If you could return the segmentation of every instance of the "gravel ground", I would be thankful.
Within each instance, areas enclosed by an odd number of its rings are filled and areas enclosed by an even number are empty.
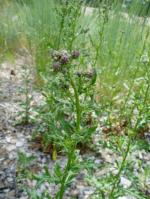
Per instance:
[[[26,58],[18,58],[14,64],[7,62],[2,63],[0,67],[0,199],[29,199],[24,192],[21,191],[18,187],[16,180],[17,163],[18,151],[26,152],[27,155],[33,155],[37,158],[31,169],[35,172],[42,172],[44,166],[46,163],[51,170],[53,167],[54,163],[51,159],[50,155],[44,154],[38,150],[32,149],[30,142],[32,134],[35,128],[33,125],[23,126],[14,126],[16,116],[20,109],[19,103],[21,98],[21,94],[17,93],[22,84],[20,72],[22,71],[22,66],[26,64]],[[97,147],[98,153],[96,154],[92,153],[92,152],[82,155],[82,160],[91,160],[98,166],[107,163],[108,167],[101,169],[99,168],[95,169],[94,174],[95,178],[99,179],[108,172],[116,173],[117,172],[114,166],[115,160],[120,160],[120,157],[116,156],[111,150],[107,149],[102,149],[97,143],[102,138],[100,133],[101,129],[99,128],[97,133],[94,139],[94,142]],[[90,195],[95,191],[94,186],[88,183],[84,178],[88,176],[88,172],[86,169],[80,172],[70,187],[66,192],[65,199],[71,199],[75,198],[82,199],[90,199]],[[132,155],[132,157],[135,161],[135,174],[138,175],[138,169],[139,169],[137,164],[138,160],[142,160],[143,165],[150,165],[150,153],[143,151],[135,151]],[[51,187],[48,183],[44,183],[38,191],[40,195],[44,189],[48,189],[50,192],[55,193],[57,189],[57,185],[51,185]],[[121,176],[120,182],[125,189],[127,189],[132,186],[132,182],[125,176]],[[66,156],[59,156],[57,161],[64,167],[66,160]],[[41,96],[37,93],[33,91],[33,98],[37,104],[37,98],[41,100]],[[27,182],[30,187],[34,187],[36,183],[35,181],[28,181]],[[119,197],[119,199],[136,199],[130,196],[126,195],[128,196]],[[147,185],[147,193],[150,189],[150,183],[148,180]]]

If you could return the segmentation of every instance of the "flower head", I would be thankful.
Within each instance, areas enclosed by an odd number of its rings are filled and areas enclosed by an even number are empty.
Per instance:
[[[93,68],[91,69],[87,72],[85,74],[86,77],[90,79],[94,77],[96,74],[96,70],[97,69]]]
[[[58,61],[61,57],[61,55],[59,51],[53,51],[51,57],[52,55],[53,60]]]
[[[61,70],[61,66],[60,62],[54,62],[52,66],[54,71],[57,72]]]
[[[67,64],[69,61],[69,56],[66,54],[61,54],[61,56],[60,60],[61,64]]]
[[[76,50],[74,51],[72,51],[72,58],[75,59],[79,57],[80,56],[80,52]]]

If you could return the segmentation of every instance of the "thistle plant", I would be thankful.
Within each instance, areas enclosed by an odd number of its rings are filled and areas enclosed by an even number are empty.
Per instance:
[[[120,177],[125,167],[127,160],[128,154],[129,156],[130,151],[133,141],[137,138],[138,134],[138,130],[141,123],[143,117],[145,118],[146,111],[148,106],[147,105],[149,97],[150,83],[148,76],[147,79],[147,84],[144,90],[143,102],[139,109],[138,110],[138,114],[135,120],[135,117],[133,122],[134,109],[137,108],[136,100],[132,107],[129,115],[130,121],[130,122],[126,129],[128,136],[128,140],[126,149],[123,154],[122,156],[122,160],[120,166],[119,164],[119,169],[117,175],[116,175],[113,183],[112,188],[110,192],[109,197],[111,199],[115,198],[115,190],[116,190],[118,186],[120,181]],[[146,123],[150,120],[148,119],[150,118],[146,117]],[[146,63],[147,65],[147,62]],[[149,72],[148,73],[149,75]]]
[[[80,142],[85,143],[89,140],[92,133],[96,127],[95,118],[92,116],[95,109],[94,88],[96,80],[96,69],[92,68],[88,70],[79,70],[80,59],[79,61],[80,51],[73,51],[70,53],[64,50],[60,51],[52,51],[52,60],[51,67],[47,74],[47,77],[43,77],[45,84],[42,92],[45,98],[45,104],[41,107],[40,114],[42,122],[41,132],[43,131],[44,136],[43,140],[45,144],[50,142],[51,143],[59,145],[58,148],[63,146],[65,142],[65,139],[69,139],[74,140],[76,144]]]
[[[20,102],[21,110],[21,112],[20,110],[18,114],[19,118],[19,122],[18,120],[17,124],[22,124],[26,125],[30,123],[31,122],[33,118],[31,116],[31,102],[33,98],[32,99],[31,90],[31,77],[30,70],[25,66],[24,65],[22,73],[23,83],[23,87],[21,87],[19,91],[23,98],[22,102]]]
[[[63,171],[59,168],[56,174],[58,179],[56,183],[61,185],[57,193],[55,198],[62,199],[66,189],[69,184],[79,170],[80,167],[78,163],[78,159],[76,154],[76,150],[79,149],[78,146],[85,145],[92,141],[92,134],[96,131],[97,124],[95,116],[95,112],[96,104],[94,96],[94,88],[96,81],[97,76],[95,68],[91,68],[87,70],[79,70],[80,60],[80,52],[77,50],[75,50],[70,53],[64,49],[59,51],[52,51],[52,58],[50,67],[47,77],[43,77],[45,85],[42,92],[45,99],[45,103],[41,108],[39,112],[39,116],[41,120],[38,133],[42,134],[44,147],[45,146],[51,145],[52,149],[52,159],[56,160],[57,151],[61,151],[67,155],[67,163]],[[47,178],[51,179],[53,177],[48,174]]]

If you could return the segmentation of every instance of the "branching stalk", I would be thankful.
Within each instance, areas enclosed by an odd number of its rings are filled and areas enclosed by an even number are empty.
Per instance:
[[[72,78],[70,76],[70,82],[72,86],[72,87],[74,90],[75,99],[76,113],[76,129],[78,133],[80,129],[81,117],[81,109],[80,105],[79,96],[77,89]]]
[[[133,130],[134,134],[129,136],[129,140],[128,141],[127,146],[123,159],[121,163],[121,165],[115,180],[113,186],[109,195],[109,199],[113,199],[114,198],[113,195],[116,187],[118,187],[119,182],[121,174],[124,168],[126,161],[127,157],[129,153],[132,141],[132,139],[135,139],[137,135],[137,128],[139,120],[138,118],[137,120]],[[138,117],[139,119],[145,107],[146,101],[148,97],[150,85],[150,84],[149,82],[145,93],[144,100],[144,102],[143,109],[142,108],[140,112],[139,113],[139,117]],[[132,109],[132,113],[133,111],[135,109]]]
[[[68,159],[67,164],[65,168],[64,174],[62,180],[60,189],[59,196],[58,198],[61,199],[63,199],[63,197],[65,190],[65,185],[69,170],[70,170],[71,166],[71,164],[74,152],[74,147],[72,147],[72,149],[70,153],[68,153]]]
[[[62,179],[61,184],[59,195],[58,199],[63,199],[64,193],[65,192],[66,180],[68,176],[68,172],[70,171],[71,167],[72,160],[73,160],[76,147],[74,144],[70,147],[72,147],[71,151],[68,154],[68,159],[67,164],[65,168],[64,174]],[[80,131],[81,115],[80,103],[79,99],[79,95],[77,89],[73,80],[70,75],[70,84],[71,84],[74,91],[75,100],[76,112],[76,131],[78,132]]]

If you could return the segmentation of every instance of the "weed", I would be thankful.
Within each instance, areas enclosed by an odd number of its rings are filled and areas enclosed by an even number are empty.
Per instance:
[[[33,117],[31,115],[31,102],[33,99],[31,92],[31,73],[28,67],[24,65],[22,73],[23,82],[23,86],[19,91],[24,97],[23,101],[20,104],[22,110],[21,111],[20,110],[18,114],[19,118],[19,122],[18,120],[17,124],[22,124],[26,125],[30,123],[31,122],[33,122]]]
[[[78,159],[76,155],[77,146],[79,143],[86,144],[91,142],[92,135],[97,127],[95,118],[93,116],[94,108],[96,104],[94,97],[94,88],[96,81],[96,77],[97,77],[95,69],[90,69],[90,71],[79,71],[78,66],[80,63],[79,59],[81,55],[79,51],[73,51],[70,53],[64,49],[59,51],[52,51],[52,61],[48,75],[48,77],[44,77],[45,86],[43,89],[43,94],[45,98],[45,104],[39,113],[39,117],[41,117],[40,129],[43,129],[43,134],[41,131],[41,134],[43,137],[44,146],[48,146],[50,143],[53,147],[52,156],[53,160],[56,160],[56,153],[58,150],[64,151],[67,156],[67,163],[63,172],[60,166],[56,163],[54,170],[54,176],[50,175],[49,171],[46,169],[44,174],[42,176],[38,176],[32,175],[32,179],[36,179],[40,184],[46,180],[50,183],[55,183],[60,185],[59,189],[54,198],[62,199],[64,195],[66,189],[76,175],[79,170],[81,166],[78,162]]]

